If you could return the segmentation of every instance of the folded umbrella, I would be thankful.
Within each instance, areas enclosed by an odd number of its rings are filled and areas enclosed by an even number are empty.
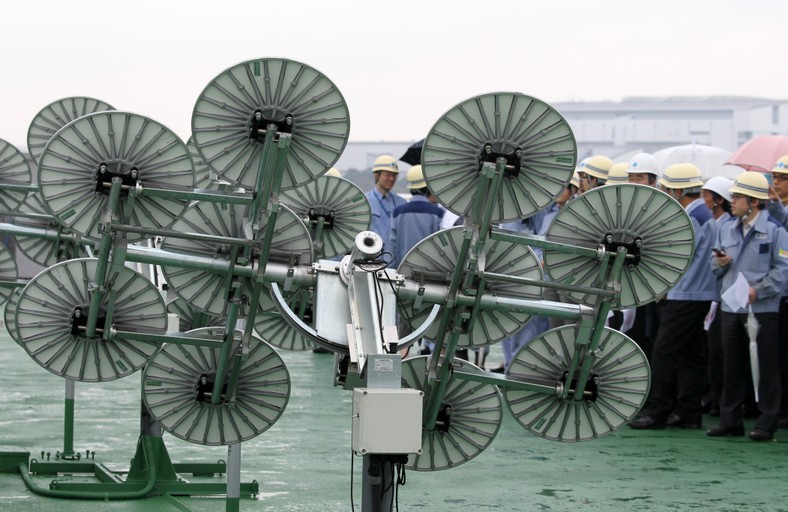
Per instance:
[[[759,385],[759,366],[757,346],[757,337],[759,329],[759,325],[750,305],[746,328],[750,340],[749,345],[750,361],[752,377],[756,403],[759,399],[758,387]]]

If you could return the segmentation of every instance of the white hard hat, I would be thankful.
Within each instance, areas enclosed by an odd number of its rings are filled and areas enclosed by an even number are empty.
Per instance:
[[[647,153],[640,153],[635,155],[630,159],[627,171],[628,174],[651,174],[659,177],[660,174],[657,161],[653,156]]]
[[[708,190],[715,193],[724,199],[730,201],[730,190],[733,185],[733,181],[728,178],[721,176],[711,177],[702,187],[702,190]]]

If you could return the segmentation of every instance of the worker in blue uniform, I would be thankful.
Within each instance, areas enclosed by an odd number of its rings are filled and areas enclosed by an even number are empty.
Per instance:
[[[390,267],[397,268],[409,250],[419,242],[428,236],[440,230],[442,217],[446,211],[437,205],[437,198],[429,190],[424,178],[421,165],[417,165],[408,170],[407,177],[407,186],[413,196],[410,201],[395,208],[392,217],[389,241],[386,247],[392,256]]]
[[[717,279],[717,296],[712,303],[706,322],[708,326],[707,332],[708,350],[708,388],[704,401],[704,410],[708,411],[711,416],[719,417],[719,403],[722,390],[723,372],[720,316],[718,312],[720,300],[720,280]],[[720,229],[727,222],[732,220],[730,213],[730,189],[733,185],[733,180],[722,176],[715,176],[706,181],[702,188],[701,195]]]
[[[437,198],[429,190],[424,178],[421,165],[414,165],[407,173],[408,188],[413,196],[410,201],[395,208],[392,216],[390,237],[386,247],[391,256],[390,267],[397,268],[409,251],[423,239],[440,230],[441,221],[445,210],[437,205]],[[413,332],[406,316],[398,321],[398,337],[402,338]],[[424,339],[424,352],[429,353],[434,349],[434,343],[430,340]],[[407,354],[406,350],[403,355]]]
[[[720,231],[709,266],[722,280],[721,323],[724,379],[720,407],[720,425],[707,430],[708,436],[744,436],[742,405],[744,401],[750,375],[747,363],[749,350],[748,311],[752,311],[759,326],[756,338],[758,379],[757,397],[760,414],[749,437],[757,442],[771,440],[777,428],[780,415],[781,394],[779,358],[778,318],[780,302],[788,274],[788,234],[778,223],[773,221],[765,209],[769,196],[769,184],[764,175],[756,172],[745,172],[738,176],[731,190],[731,213],[736,220],[725,224]],[[747,306],[736,309],[725,298],[726,292],[738,281],[740,273],[747,283]]]
[[[365,195],[371,207],[371,217],[370,230],[378,234],[385,243],[389,240],[390,234],[391,219],[395,208],[406,203],[405,199],[393,192],[393,188],[396,183],[399,172],[397,161],[391,155],[381,155],[374,161],[372,170],[376,186]]]
[[[658,181],[663,191],[680,203],[690,218],[694,232],[695,253],[688,269],[668,294],[661,307],[660,322],[650,361],[652,369],[652,386],[647,401],[639,416],[629,422],[630,427],[638,429],[653,429],[669,427],[688,428],[701,428],[702,402],[705,384],[707,344],[704,322],[712,300],[716,298],[716,279],[708,265],[708,258],[717,236],[718,226],[701,197],[702,177],[698,167],[687,162],[669,166]]]

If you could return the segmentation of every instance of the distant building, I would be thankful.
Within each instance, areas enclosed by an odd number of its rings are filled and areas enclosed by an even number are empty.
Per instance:
[[[559,102],[550,104],[561,113],[572,127],[578,146],[578,157],[582,158],[591,154],[604,154],[617,161],[624,160],[639,152],[654,152],[667,147],[694,143],[715,146],[732,151],[751,138],[760,135],[788,135],[788,100],[779,100],[734,96],[689,97],[683,96],[665,97],[628,97],[619,102]],[[403,142],[349,142],[336,167],[342,171],[370,169],[376,156],[387,153],[399,158],[413,141]]]
[[[608,155],[616,161],[640,151],[651,153],[667,147],[694,143],[719,147],[731,151],[755,136],[788,134],[788,100],[775,100],[759,98],[728,96],[694,97],[673,96],[669,97],[637,97],[625,98],[620,102],[564,102],[551,104],[566,118],[572,128],[578,145],[578,153],[580,158],[592,153]]]

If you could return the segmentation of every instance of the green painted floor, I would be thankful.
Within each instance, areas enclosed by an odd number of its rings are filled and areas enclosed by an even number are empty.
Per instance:
[[[399,490],[399,510],[424,511],[629,511],[788,511],[788,431],[779,431],[776,442],[756,443],[746,438],[711,439],[699,430],[636,431],[626,428],[599,440],[577,444],[556,443],[533,437],[506,414],[500,432],[489,448],[472,461],[453,469],[434,473],[408,472],[406,484]],[[242,446],[242,481],[260,481],[261,496],[241,501],[241,511],[350,511],[351,507],[350,393],[331,386],[334,356],[306,353],[283,353],[293,383],[290,402],[282,418],[271,429]],[[0,365],[3,387],[0,397],[0,452],[25,451],[36,453],[61,450],[64,381],[41,368],[5,335],[0,338]],[[96,460],[125,469],[134,453],[139,427],[139,374],[118,381],[100,384],[77,384],[75,449],[96,451]],[[91,502],[55,500],[32,495],[17,475],[0,473],[0,510],[5,511],[202,511],[225,511],[225,502],[219,498],[156,498],[119,502]],[[226,458],[226,449],[188,444],[164,434],[169,453],[174,462],[211,462]],[[355,458],[355,510],[360,511],[360,458]],[[488,363],[494,367],[501,358],[495,346]],[[705,418],[707,426],[715,424],[715,418]],[[51,477],[39,481],[46,486]]]

